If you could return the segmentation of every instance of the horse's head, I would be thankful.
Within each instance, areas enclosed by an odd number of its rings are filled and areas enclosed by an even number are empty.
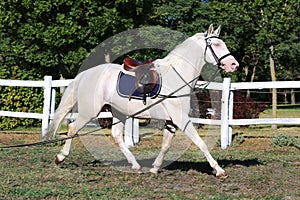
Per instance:
[[[213,25],[210,25],[207,32],[205,34],[206,47],[205,50],[205,56],[206,62],[212,63],[223,69],[227,72],[232,72],[236,71],[239,66],[239,64],[237,61],[231,54],[227,48],[226,44],[219,38],[220,30],[221,30],[221,26],[220,26],[215,30],[214,31]]]

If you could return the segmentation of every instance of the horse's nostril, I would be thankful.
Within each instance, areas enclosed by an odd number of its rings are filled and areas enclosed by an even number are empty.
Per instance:
[[[237,63],[232,63],[232,67],[238,68],[239,66],[239,64]]]

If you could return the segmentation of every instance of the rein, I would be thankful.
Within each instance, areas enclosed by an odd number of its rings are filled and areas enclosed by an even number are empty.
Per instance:
[[[198,91],[195,91],[195,90],[191,92],[186,94],[179,95],[173,96],[175,95],[167,95],[159,94],[158,97],[165,98],[178,98],[183,97],[190,96],[195,93],[198,93]],[[220,68],[217,70],[216,70],[212,77],[211,76],[210,80],[205,83],[204,83],[198,86],[200,86],[200,87],[204,85],[205,85],[202,89],[206,89],[211,82],[215,79],[217,75],[222,69]],[[195,80],[197,80],[198,79],[200,75],[194,78],[193,81],[188,82],[185,81],[181,75],[177,73],[179,77],[183,80],[184,80],[185,86],[188,86],[193,89],[190,85],[190,83],[191,83]],[[173,69],[175,70],[174,67]]]

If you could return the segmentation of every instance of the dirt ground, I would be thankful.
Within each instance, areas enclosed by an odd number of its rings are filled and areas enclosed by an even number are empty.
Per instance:
[[[146,173],[138,174],[121,171],[109,166],[105,165],[90,154],[79,138],[75,139],[71,153],[66,161],[57,166],[53,162],[53,158],[61,148],[61,143],[44,146],[26,147],[11,149],[0,149],[0,199],[300,199],[300,151],[293,147],[280,147],[270,145],[271,137],[261,137],[245,136],[242,142],[235,142],[228,150],[222,150],[216,146],[211,150],[212,155],[217,159],[221,167],[225,169],[229,177],[225,179],[216,178],[214,172],[195,146],[191,145],[187,151],[176,161],[162,169],[157,175]],[[40,134],[24,133],[0,133],[0,146],[29,143],[40,140]],[[137,154],[142,150],[154,148],[152,140],[144,140],[138,148],[133,150]],[[158,136],[156,140],[162,140]]]

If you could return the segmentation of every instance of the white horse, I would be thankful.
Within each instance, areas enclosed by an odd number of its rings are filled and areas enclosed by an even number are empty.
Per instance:
[[[60,124],[63,120],[68,112],[77,104],[78,108],[78,117],[75,122],[69,124],[68,136],[72,136],[91,120],[97,117],[103,105],[108,104],[118,112],[113,112],[113,117],[112,135],[127,159],[132,165],[132,169],[139,172],[141,168],[134,156],[126,146],[123,140],[123,130],[126,117],[134,115],[139,118],[152,118],[164,120],[168,122],[164,131],[162,147],[160,152],[153,164],[153,168],[149,169],[151,173],[157,173],[171,144],[171,141],[177,127],[183,131],[200,149],[206,157],[211,167],[215,169],[217,177],[227,177],[225,172],[211,155],[206,145],[197,132],[190,120],[188,115],[190,108],[190,97],[183,94],[190,93],[195,84],[203,66],[208,63],[218,66],[228,72],[233,72],[238,68],[239,64],[233,56],[229,52],[224,42],[218,37],[220,32],[220,26],[216,31],[211,24],[205,33],[198,33],[190,37],[180,44],[163,59],[158,59],[154,61],[155,70],[157,70],[161,76],[162,83],[160,94],[170,96],[185,96],[178,98],[147,98],[146,105],[140,100],[124,98],[119,96],[116,90],[118,75],[122,69],[122,65],[114,64],[103,64],[89,69],[78,74],[66,90],[63,96],[59,106],[54,115],[53,120],[44,139],[49,139],[54,136]],[[71,139],[68,139],[60,153],[56,156],[55,160],[57,164],[61,162],[69,155],[71,144]]]

